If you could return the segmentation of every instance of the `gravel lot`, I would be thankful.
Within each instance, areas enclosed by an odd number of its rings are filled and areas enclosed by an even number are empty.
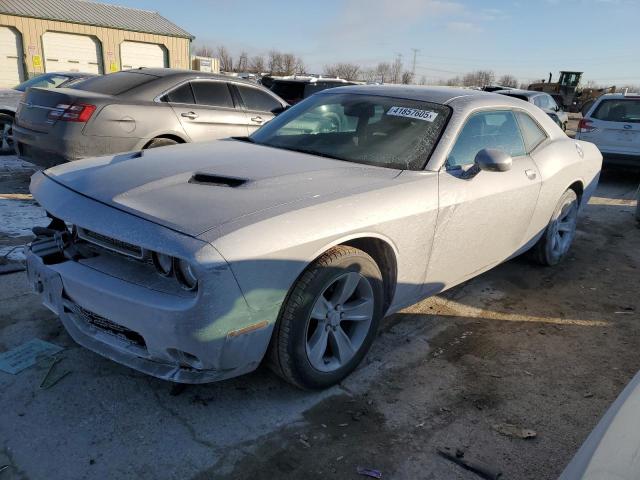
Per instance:
[[[0,465],[10,465],[0,473],[0,479],[146,478],[151,479],[267,478],[272,479],[358,478],[357,466],[382,470],[385,479],[479,479],[436,454],[436,447],[458,448],[514,479],[555,479],[604,411],[640,367],[640,299],[637,292],[640,269],[640,232],[633,217],[633,198],[640,176],[630,172],[606,171],[593,202],[584,210],[570,259],[556,268],[540,268],[525,258],[515,259],[438,297],[431,298],[386,319],[379,338],[362,367],[343,384],[324,392],[301,392],[281,382],[266,369],[222,383],[178,389],[118,365],[75,345],[54,317],[27,288],[24,272],[0,276],[0,352],[38,337],[64,347],[56,373],[71,372],[48,390],[39,388],[48,367],[46,360],[14,376],[0,372]],[[0,200],[33,206],[26,195],[29,169],[0,170]],[[22,228],[11,228],[7,210],[0,210],[0,247],[22,243],[29,238]],[[494,425],[508,423],[537,432],[535,438],[521,439],[498,433]],[[38,218],[35,208],[28,218]]]

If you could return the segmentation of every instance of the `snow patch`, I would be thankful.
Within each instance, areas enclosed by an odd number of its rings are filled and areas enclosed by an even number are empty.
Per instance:
[[[37,166],[28,162],[21,160],[16,156],[0,156],[0,172],[26,172],[35,171],[39,169]]]

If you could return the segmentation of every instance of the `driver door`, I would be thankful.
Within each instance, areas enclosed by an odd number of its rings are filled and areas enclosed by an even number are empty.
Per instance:
[[[427,282],[442,282],[447,287],[457,284],[507,259],[527,242],[525,236],[530,224],[541,186],[538,169],[526,151],[522,135],[513,112],[508,110],[495,111],[482,111],[471,115],[460,132],[444,166],[439,173],[439,210],[434,243],[427,274]],[[477,152],[486,148],[500,149],[512,155],[513,161],[512,169],[504,172],[476,171],[472,169]]]

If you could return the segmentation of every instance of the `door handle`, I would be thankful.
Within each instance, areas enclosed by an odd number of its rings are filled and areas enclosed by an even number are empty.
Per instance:
[[[181,116],[184,117],[191,119],[195,119],[198,118],[198,114],[192,111],[189,112],[181,113]]]
[[[264,119],[262,117],[258,116],[250,118],[252,119],[250,120],[257,123],[263,123],[264,121]]]
[[[530,180],[534,180],[537,176],[536,172],[534,170],[528,169],[524,171],[526,175]]]

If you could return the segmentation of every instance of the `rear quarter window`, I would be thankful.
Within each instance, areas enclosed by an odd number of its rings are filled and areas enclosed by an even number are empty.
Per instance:
[[[92,77],[70,87],[74,89],[88,91],[108,95],[119,95],[128,91],[156,80],[158,77],[151,75],[135,72],[124,71],[100,76]]]
[[[516,112],[516,117],[522,133],[527,153],[531,152],[547,138],[546,132],[527,114],[523,112]]]
[[[597,107],[591,116],[596,119],[605,121],[631,123],[640,123],[640,100],[630,99],[615,99],[610,100],[603,100]]]

